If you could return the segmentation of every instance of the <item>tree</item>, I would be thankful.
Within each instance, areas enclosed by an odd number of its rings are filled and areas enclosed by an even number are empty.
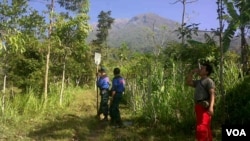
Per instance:
[[[181,3],[183,8],[182,10],[182,14],[181,27],[177,30],[179,31],[181,35],[180,37],[182,41],[181,43],[184,45],[185,43],[185,36],[188,35],[188,37],[192,37],[189,35],[191,35],[191,31],[193,31],[193,28],[195,32],[196,31],[198,30],[197,26],[198,24],[187,25],[185,22],[185,21],[186,5],[197,1],[199,0],[177,0],[172,4],[175,4],[179,2]],[[193,27],[191,30],[190,28],[192,25]]]
[[[224,28],[223,21],[223,17],[224,11],[223,2],[222,0],[218,0],[217,3],[217,11],[219,23],[218,33],[219,39],[220,56],[220,62],[219,64],[220,68],[219,77],[220,81],[219,88],[220,92],[222,95],[222,101],[223,105],[225,105],[225,101],[224,84],[224,73],[223,75],[224,69],[223,71],[224,67],[224,49],[223,44],[224,46],[223,37],[223,29],[224,31],[223,26]],[[225,110],[225,106],[222,108],[223,112],[222,111],[223,115],[222,119],[224,122],[225,116],[224,118]]]
[[[87,13],[89,9],[89,0],[57,0],[57,1],[61,7],[63,7],[67,10],[74,11],[72,12],[83,13],[81,12]]]
[[[98,46],[100,48],[98,49],[102,54],[103,50],[103,44],[105,44],[105,47],[108,48],[107,45],[107,38],[109,34],[108,30],[111,29],[111,25],[113,24],[114,20],[114,18],[110,17],[111,15],[111,11],[106,11],[108,12],[101,11],[99,15],[98,16],[97,35],[96,33],[96,35],[97,39],[92,41],[93,43],[94,44]]]
[[[230,42],[233,36],[234,38],[235,34],[237,31],[239,29],[241,41],[241,58],[242,70],[244,74],[246,73],[248,69],[249,55],[249,47],[246,41],[246,39],[247,33],[246,35],[247,30],[249,27],[250,17],[249,12],[250,14],[250,1],[246,0],[233,0],[229,1],[227,0],[223,0],[227,10],[228,15],[224,16],[227,17],[228,25],[227,29],[225,31],[223,39],[223,43],[224,51],[226,51],[229,47]]]
[[[149,29],[148,33],[147,38],[149,42],[148,44],[152,44],[153,48],[154,47],[153,51],[156,57],[159,57],[164,46],[166,46],[167,28],[166,26],[161,26],[160,29],[161,29],[159,33],[156,32],[158,31],[155,31],[159,28],[155,26],[155,21],[152,26],[152,29]]]
[[[26,88],[29,81],[32,76],[32,71],[39,68],[39,66],[34,66],[37,64],[33,58],[35,54],[32,54],[33,50],[30,47],[38,40],[34,37],[38,35],[34,29],[38,29],[38,28],[43,22],[42,17],[39,16],[36,11],[28,9],[27,0],[14,0],[10,1],[6,0],[2,2],[4,3],[0,3],[0,18],[1,22],[0,23],[1,35],[0,39],[1,44],[0,47],[1,51],[0,56],[2,61],[1,64],[1,68],[3,71],[3,76],[4,80],[3,85],[3,91],[5,95],[5,88],[11,88],[13,91],[13,87],[23,88],[22,86]]]
[[[53,0],[51,0],[51,2],[49,6],[48,5],[50,15],[49,16],[49,20],[48,37],[49,43],[47,48],[46,63],[45,80],[44,94],[45,100],[45,102],[47,98],[48,88],[49,66],[50,62],[51,46],[51,37],[53,30],[54,18],[55,14],[54,11],[54,7],[55,1]],[[64,0],[58,0],[57,2],[67,10],[76,11],[79,13],[80,12],[84,12],[84,13],[88,12],[88,0],[78,0],[74,1]]]
[[[54,77],[49,76],[58,76],[63,69],[58,58],[65,57],[65,63],[68,55],[68,58],[70,66],[67,68],[67,63],[65,69],[66,71],[68,69],[68,78],[79,79],[82,77],[82,73],[88,73],[90,62],[88,48],[85,42],[89,29],[87,12],[88,7],[88,0],[82,0],[82,4],[78,5],[79,10],[73,11],[75,17],[71,16],[71,14],[60,13],[60,16],[53,12],[49,12],[53,18],[50,23],[46,24],[45,17],[41,16],[38,11],[28,7],[28,0],[14,0],[10,1],[6,0],[2,3],[0,3],[0,13],[1,43],[0,45],[1,51],[0,55],[1,59],[1,68],[5,70],[0,74],[4,80],[3,84],[4,89],[9,86],[21,88],[25,93],[28,88],[34,90],[38,94],[42,93],[45,94],[45,89],[49,89],[49,84],[53,84]],[[65,31],[65,34],[61,34],[57,30]],[[87,7],[80,8],[80,6],[87,6]],[[62,51],[65,56],[62,57]],[[52,31],[48,34],[49,29]],[[49,4],[49,8],[51,8],[51,4]],[[51,29],[47,27],[51,25]],[[47,10],[42,12],[48,12]],[[69,47],[73,48],[68,49]]]
[[[88,24],[88,17],[86,13],[80,13],[75,16],[76,17],[72,17],[69,19],[65,19],[64,15],[60,15],[57,19],[55,23],[56,28],[57,27],[54,31],[53,36],[54,39],[59,41],[57,45],[59,47],[55,49],[53,49],[53,62],[54,66],[52,66],[52,67],[54,71],[53,73],[55,77],[59,76],[61,71],[62,76],[60,97],[60,104],[62,104],[62,100],[64,87],[65,78],[67,77],[68,78],[73,77],[74,79],[80,79],[75,77],[79,76],[81,77],[84,72],[83,70],[89,68],[87,65],[90,61],[86,58],[91,58],[87,56],[88,51],[88,47],[86,44],[85,39],[87,38],[90,27]]]
[[[50,53],[51,47],[51,38],[53,23],[54,7],[54,0],[51,0],[51,4],[48,6],[49,10],[49,21],[48,36],[49,43],[47,47],[46,63],[45,75],[44,88],[44,96],[45,102],[47,101],[48,85],[49,68],[50,60],[50,55],[51,51]]]

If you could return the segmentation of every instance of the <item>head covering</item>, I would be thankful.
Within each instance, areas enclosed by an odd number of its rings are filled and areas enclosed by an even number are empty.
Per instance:
[[[114,68],[113,72],[115,75],[119,75],[120,73],[120,69],[118,68]]]
[[[99,70],[99,72],[106,72],[106,71],[105,67],[101,67]]]

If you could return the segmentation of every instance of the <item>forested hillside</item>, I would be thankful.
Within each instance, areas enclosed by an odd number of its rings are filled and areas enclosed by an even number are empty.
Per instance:
[[[212,128],[215,141],[221,140],[221,125],[232,123],[242,125],[250,125],[250,100],[250,85],[249,47],[248,42],[250,14],[250,1],[237,0],[227,1],[218,0],[218,9],[210,9],[218,12],[218,22],[226,23],[227,27],[221,23],[215,32],[199,31],[196,24],[190,25],[178,23],[158,16],[152,13],[137,15],[131,19],[114,19],[111,11],[100,11],[99,20],[93,31],[89,22],[89,0],[49,0],[39,3],[45,7],[44,11],[38,11],[29,5],[30,0],[5,0],[0,2],[0,95],[0,140],[63,140],[83,141],[88,140],[119,141],[161,141],[166,139],[170,141],[193,141],[195,137],[195,116],[194,108],[195,104],[193,95],[195,90],[186,84],[194,79],[200,79],[199,75],[195,74],[187,80],[187,76],[191,72],[204,70],[207,75],[209,70],[199,69],[200,64],[207,63],[212,66],[210,78],[216,83],[210,92],[211,94],[215,88],[215,106],[213,111]],[[121,104],[122,120],[127,126],[121,129],[111,125],[110,117],[105,124],[96,118],[97,110],[100,100],[100,94],[96,84],[100,67],[104,68],[110,80],[111,88],[114,75],[113,71],[117,66],[121,71],[121,75],[125,80],[125,92],[122,96]],[[60,6],[64,11],[57,11],[56,6]],[[231,50],[236,48],[237,53]],[[110,97],[105,100],[112,101]],[[236,40],[237,45],[233,45]]]
[[[137,51],[148,52],[152,52],[155,46],[160,45],[168,46],[166,45],[173,42],[178,42],[182,41],[178,37],[178,33],[177,29],[182,25],[178,22],[167,19],[159,16],[153,13],[144,13],[146,14],[136,15],[130,19],[116,19],[112,26],[112,29],[108,32],[110,32],[108,39],[108,45],[111,47],[120,47],[122,43],[126,43],[129,48]],[[192,38],[197,41],[204,42],[206,41],[204,34],[208,34],[218,42],[218,37],[213,35],[210,29],[208,31],[198,30],[197,35],[193,34]],[[232,39],[229,49],[235,51],[240,54],[240,39],[238,36]],[[90,42],[95,39],[96,31],[96,24],[92,24],[92,29],[88,37],[87,41]],[[248,39],[249,44],[250,43],[250,39]]]

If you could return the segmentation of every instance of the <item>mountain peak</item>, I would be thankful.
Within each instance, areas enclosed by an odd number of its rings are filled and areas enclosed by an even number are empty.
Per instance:
[[[113,22],[112,27],[109,32],[108,42],[107,42],[110,47],[118,47],[122,44],[120,43],[125,43],[127,44],[129,48],[133,48],[135,50],[139,50],[150,51],[155,45],[151,42],[152,38],[152,33],[156,34],[155,35],[154,38],[158,40],[171,41],[175,40],[177,35],[172,31],[176,30],[179,24],[176,22],[172,20],[164,18],[156,14],[152,13],[145,13],[143,14],[137,15],[133,17],[130,19],[115,19],[114,24]],[[96,29],[95,31],[94,29],[89,38],[90,41],[95,38]]]
[[[176,26],[178,23],[178,22],[168,19],[165,18],[153,13],[143,13],[145,14],[141,14],[133,17],[128,21],[128,24],[142,24],[148,26],[158,26],[173,25],[173,22]],[[172,28],[171,26],[170,28]]]
[[[126,43],[128,47],[137,51],[144,51],[146,52],[151,51],[155,48],[156,44],[159,45],[166,44],[164,43],[175,41],[179,42],[180,40],[178,39],[177,32],[175,32],[178,27],[180,27],[180,23],[177,22],[170,19],[165,18],[153,13],[146,13],[138,15],[137,15],[133,17],[130,19],[115,19],[114,24],[112,24],[112,27],[109,32],[108,42],[107,42],[110,47],[119,47],[122,43]],[[96,33],[96,27],[94,27],[87,40],[91,41],[97,37],[95,37]],[[204,39],[203,35],[204,33],[202,32],[198,32],[199,36],[194,36],[194,39],[198,39],[196,40],[201,41]]]

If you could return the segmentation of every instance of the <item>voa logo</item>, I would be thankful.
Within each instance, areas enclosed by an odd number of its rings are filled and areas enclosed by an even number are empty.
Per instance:
[[[228,136],[232,136],[230,135],[235,136],[246,136],[246,133],[244,129],[226,129],[226,132]]]

